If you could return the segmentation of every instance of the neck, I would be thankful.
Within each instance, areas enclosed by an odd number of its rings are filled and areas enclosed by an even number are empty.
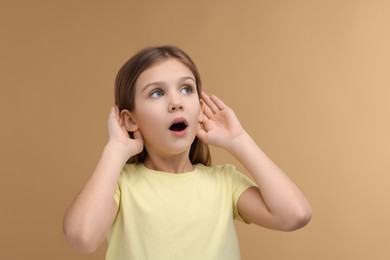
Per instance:
[[[169,156],[164,156],[164,157],[152,155],[148,154],[148,155],[144,162],[145,167],[146,167],[153,170],[166,172],[171,173],[182,173],[189,172],[194,170],[194,167],[191,162],[189,158],[188,154]]]

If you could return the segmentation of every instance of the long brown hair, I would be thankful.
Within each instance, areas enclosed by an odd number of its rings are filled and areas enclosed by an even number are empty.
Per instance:
[[[135,108],[135,83],[141,73],[148,68],[158,62],[170,58],[174,58],[181,62],[190,69],[194,76],[196,81],[197,94],[200,95],[202,88],[200,76],[195,64],[189,56],[183,51],[177,47],[168,45],[163,46],[149,47],[141,50],[133,56],[122,66],[117,75],[115,81],[115,103],[118,107],[120,111],[126,109],[133,112]],[[192,164],[200,163],[210,167],[211,164],[211,158],[208,146],[199,139],[195,137],[190,149],[189,157]],[[127,163],[139,163],[144,161],[147,156],[147,152],[145,148],[142,152],[130,158]],[[133,138],[132,132],[129,132],[130,137]]]

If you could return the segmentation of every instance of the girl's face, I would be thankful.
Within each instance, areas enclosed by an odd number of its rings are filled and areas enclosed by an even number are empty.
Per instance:
[[[132,119],[142,134],[144,139],[144,143],[149,155],[156,154],[163,156],[171,156],[186,153],[188,153],[196,135],[198,126],[198,120],[202,113],[199,98],[196,87],[195,77],[188,67],[176,59],[170,58],[153,65],[141,73],[135,84],[135,108],[131,115]]]

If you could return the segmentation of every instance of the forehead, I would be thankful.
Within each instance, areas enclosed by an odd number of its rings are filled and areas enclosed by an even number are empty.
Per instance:
[[[149,84],[153,82],[167,82],[172,81],[176,79],[186,77],[190,77],[196,80],[192,72],[187,65],[178,60],[174,58],[168,58],[153,64],[141,73],[136,81],[136,85],[144,85]]]

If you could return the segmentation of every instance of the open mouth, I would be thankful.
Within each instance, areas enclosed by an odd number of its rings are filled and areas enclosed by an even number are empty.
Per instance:
[[[177,119],[179,120],[175,120],[169,128],[171,131],[178,132],[182,131],[186,129],[188,125],[185,119]]]

